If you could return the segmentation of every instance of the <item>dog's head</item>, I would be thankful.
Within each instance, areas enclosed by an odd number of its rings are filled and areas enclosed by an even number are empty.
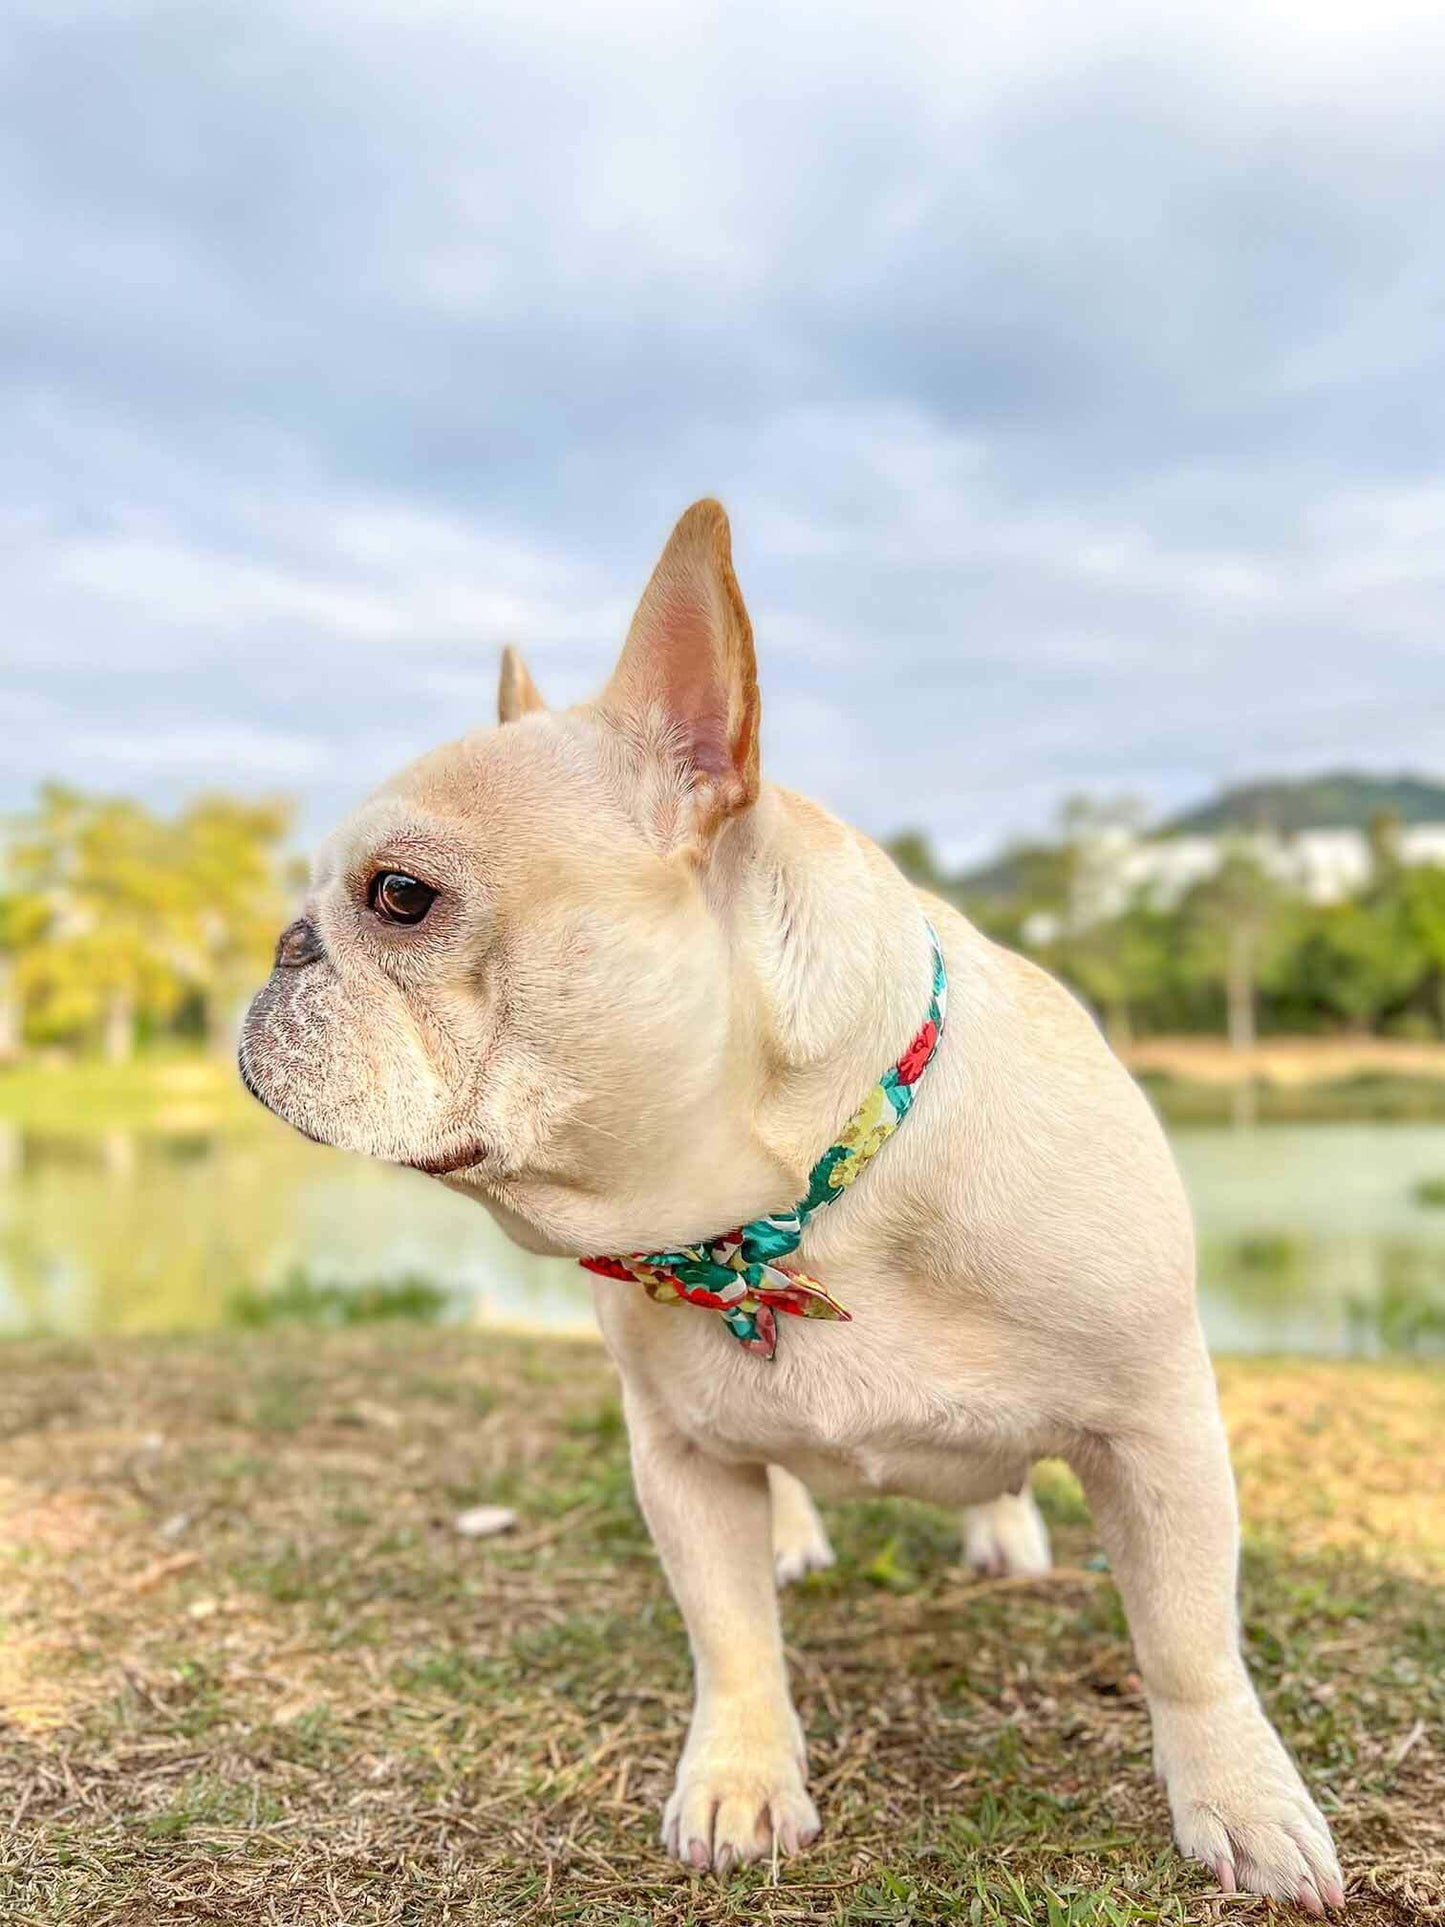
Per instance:
[[[430,1172],[485,1199],[524,1243],[564,1251],[623,1250],[693,1234],[748,1215],[779,1195],[780,1170],[748,1130],[747,1088],[758,1074],[757,992],[708,908],[721,871],[747,861],[747,823],[759,794],[757,681],[750,626],[731,565],[728,524],[719,504],[704,500],[682,516],[646,589],[611,681],[598,703],[558,714],[547,710],[518,657],[504,657],[499,724],[424,756],[381,788],[322,847],[303,914],[281,936],[273,972],[245,1018],[239,1061],[248,1089],[307,1136]]]

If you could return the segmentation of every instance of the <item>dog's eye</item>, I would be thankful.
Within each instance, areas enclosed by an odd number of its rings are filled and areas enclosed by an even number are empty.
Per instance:
[[[368,888],[368,905],[383,920],[396,924],[415,925],[424,919],[438,894],[432,887],[405,873],[387,871],[373,877]]]

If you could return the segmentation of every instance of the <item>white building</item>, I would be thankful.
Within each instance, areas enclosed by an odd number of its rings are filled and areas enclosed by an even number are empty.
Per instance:
[[[1357,829],[1311,829],[1289,834],[1267,831],[1228,836],[1191,836],[1136,840],[1124,859],[1115,893],[1118,908],[1141,888],[1161,908],[1172,907],[1195,883],[1217,872],[1228,850],[1245,848],[1266,871],[1313,904],[1335,903],[1359,892],[1369,883],[1373,859],[1369,836]],[[1403,826],[1398,833],[1398,856],[1405,865],[1435,864],[1445,867],[1445,823]]]
[[[1271,831],[1197,834],[1152,838],[1111,826],[1085,842],[1074,908],[1075,925],[1088,925],[1116,915],[1141,898],[1156,909],[1171,910],[1194,886],[1216,873],[1230,850],[1245,850],[1286,888],[1317,905],[1338,902],[1360,891],[1369,881],[1373,861],[1369,836],[1356,829],[1313,829],[1287,834]],[[1398,833],[1398,856],[1405,865],[1445,865],[1445,822],[1402,826]],[[1059,918],[1040,912],[1026,921],[1025,942],[1046,944],[1059,934]]]

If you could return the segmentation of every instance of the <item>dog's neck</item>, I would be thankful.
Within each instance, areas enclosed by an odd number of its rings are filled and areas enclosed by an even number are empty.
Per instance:
[[[927,1004],[931,979],[931,950],[925,915],[916,893],[887,858],[869,840],[795,793],[766,786],[758,803],[714,857],[713,886],[718,913],[727,919],[739,964],[737,997],[762,1005],[737,1010],[734,1031],[738,1051],[755,1054],[755,1127],[767,1151],[803,1177],[872,1084],[915,1035]]]

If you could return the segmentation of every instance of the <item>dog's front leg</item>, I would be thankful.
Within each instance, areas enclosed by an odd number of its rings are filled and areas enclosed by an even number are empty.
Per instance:
[[[778,1851],[792,1854],[818,1832],[817,1813],[806,1790],[804,1742],[788,1691],[774,1581],[768,1481],[764,1465],[741,1466],[713,1459],[680,1437],[646,1398],[628,1393],[627,1413],[637,1493],[689,1633],[695,1672],[695,1709],[672,1795],[663,1814],[663,1841],[672,1854],[695,1867],[719,1871]]]
[[[1209,1366],[1200,1346],[1160,1379],[1156,1402],[1138,1414],[1126,1434],[1095,1442],[1075,1458],[1122,1595],[1151,1712],[1156,1770],[1166,1785],[1180,1849],[1210,1865],[1226,1890],[1237,1887],[1298,1903],[1313,1914],[1343,1902],[1343,1889],[1329,1830],[1257,1699],[1240,1654],[1236,1607],[1237,1529],[1232,1475]]]

